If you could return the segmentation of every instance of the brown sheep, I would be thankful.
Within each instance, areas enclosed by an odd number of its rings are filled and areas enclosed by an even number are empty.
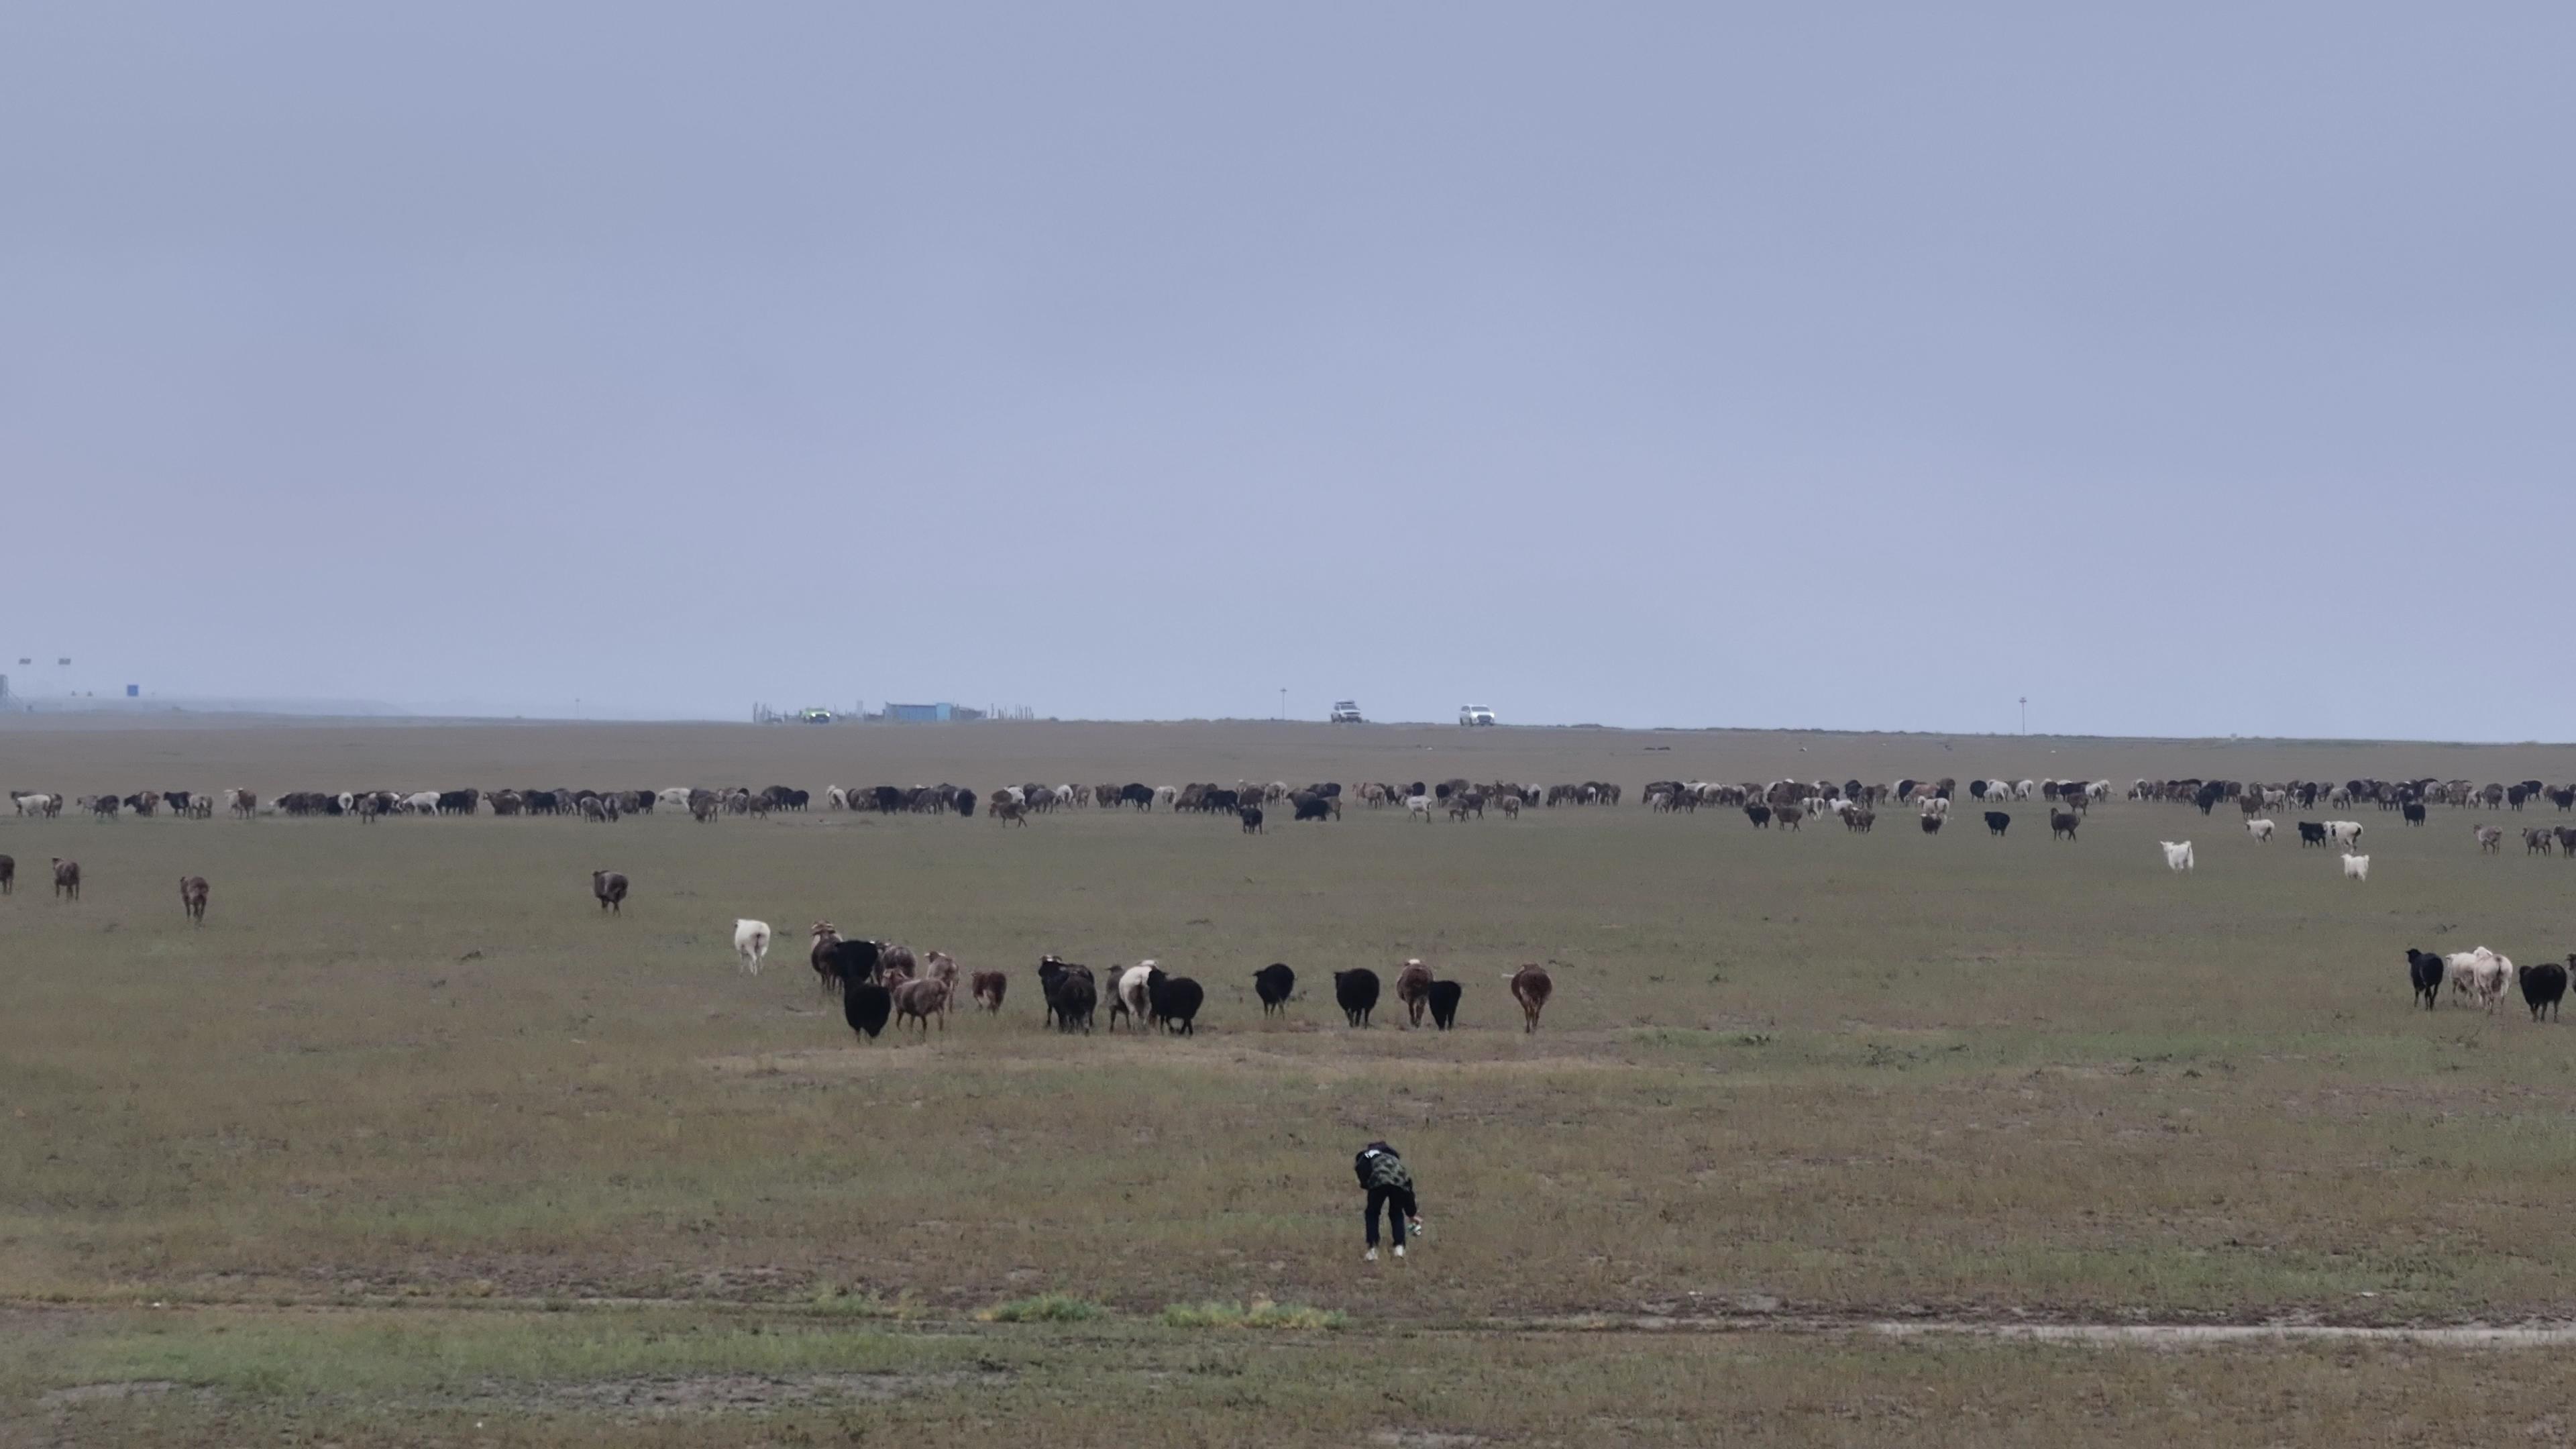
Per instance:
[[[191,875],[183,877],[180,883],[180,889],[184,912],[198,927],[202,925],[208,901],[209,887],[204,877]]]
[[[953,958],[943,952],[932,950],[926,954],[923,976],[927,979],[941,981],[953,994],[959,975],[958,968]]]
[[[629,881],[622,873],[600,870],[594,870],[593,875],[594,894],[603,912],[614,912],[622,915],[622,903],[628,893]]]
[[[1791,830],[1801,830],[1801,822],[1804,817],[1804,811],[1800,806],[1792,804],[1774,807],[1772,814],[1774,823],[1780,827]]]
[[[2077,815],[2070,811],[2052,810],[2050,818],[2053,839],[2061,837],[2069,841],[2076,841],[2079,821]]]
[[[77,862],[51,857],[56,898],[66,897],[77,902],[81,894],[81,870]]]
[[[1007,989],[1007,975],[1000,971],[978,971],[970,974],[970,982],[974,1001],[989,1012],[997,1013],[1001,1009]]]
[[[943,1035],[949,996],[948,984],[934,979],[905,980],[891,988],[895,1011],[895,1024],[899,1030],[907,1020],[919,1020],[925,1040],[928,1034],[930,1018],[937,1015]]]
[[[1420,959],[1408,959],[1397,974],[1394,988],[1397,996],[1408,1012],[1410,1024],[1414,1029],[1421,1025],[1430,987],[1433,983],[1433,975]]]
[[[1525,1018],[1525,1032],[1535,1032],[1552,991],[1552,980],[1547,972],[1535,964],[1528,964],[1508,977],[1511,994],[1521,1005]]]

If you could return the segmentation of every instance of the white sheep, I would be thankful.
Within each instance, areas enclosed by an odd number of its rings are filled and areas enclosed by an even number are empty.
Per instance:
[[[2257,842],[2268,843],[2272,837],[2276,827],[2273,820],[2266,818],[2247,819],[2245,826],[2247,833]]]
[[[2159,842],[2163,849],[2166,862],[2170,870],[2177,873],[2189,872],[2194,869],[2192,842]]]
[[[770,926],[763,921],[737,918],[733,945],[747,974],[757,975],[773,935]]]
[[[2342,858],[2342,870],[2345,878],[2367,882],[2371,857],[2365,855],[2345,854]]]

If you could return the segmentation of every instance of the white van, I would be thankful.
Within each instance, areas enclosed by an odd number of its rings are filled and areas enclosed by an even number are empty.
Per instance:
[[[1494,726],[1497,722],[1495,716],[1489,706],[1470,704],[1461,706],[1459,720],[1460,726]]]

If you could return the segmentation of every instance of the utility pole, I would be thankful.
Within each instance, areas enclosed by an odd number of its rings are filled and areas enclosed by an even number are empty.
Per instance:
[[[1285,702],[1286,690],[1283,686],[1279,691],[1280,699],[1280,704],[1278,718],[1284,721],[1285,715]]]
[[[2019,701],[2021,709],[2021,733],[2027,735],[2027,696],[2022,696]]]

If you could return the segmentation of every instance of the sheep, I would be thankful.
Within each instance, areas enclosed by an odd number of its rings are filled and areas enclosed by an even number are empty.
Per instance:
[[[943,982],[953,996],[959,975],[957,964],[950,955],[933,949],[924,956],[923,978]]]
[[[2536,853],[2546,855],[2553,853],[2554,838],[2550,827],[2531,827],[2524,830],[2526,854]]]
[[[1432,974],[1420,959],[1408,959],[1399,971],[1395,983],[1395,993],[1407,1012],[1410,1028],[1417,1029],[1421,1025],[1428,991],[1433,979]]]
[[[2327,835],[2326,826],[2319,822],[2299,821],[2297,825],[2303,849],[2311,845],[2323,847],[2327,844]]]
[[[2050,821],[2053,839],[2062,838],[2071,842],[2076,841],[2079,818],[2073,811],[2051,810]]]
[[[2191,841],[2179,842],[2159,842],[2162,847],[2165,860],[2170,870],[2176,873],[2190,872],[2193,868],[2194,862]]]
[[[1426,823],[1430,823],[1432,818],[1431,812],[1432,798],[1426,794],[1416,793],[1407,797],[1405,803],[1412,817],[1420,819]]]
[[[768,924],[758,920],[738,918],[733,940],[742,969],[746,974],[757,975],[771,941],[772,933]]]
[[[2357,844],[2365,828],[2358,822],[2346,820],[2325,821],[2325,830],[2329,842],[2348,851]]]
[[[209,889],[208,882],[201,876],[182,876],[179,886],[184,912],[196,926],[202,926],[208,902]]]
[[[1054,956],[1043,957],[1038,969],[1042,994],[1046,1003],[1048,1019],[1061,1031],[1070,1032],[1078,1025],[1086,1035],[1092,1031],[1096,1000],[1096,989],[1090,968],[1076,963],[1066,963]]]
[[[2491,1011],[2514,975],[2513,962],[2481,945],[2465,952],[2452,953],[2444,958],[2454,997],[2469,995]]]
[[[2500,853],[2503,832],[2501,827],[2489,825],[2473,827],[2473,835],[2481,853]]]
[[[1920,826],[1923,833],[1927,835],[1937,835],[1942,827],[1945,817],[1928,813],[1920,816]]]
[[[1247,805],[1239,807],[1238,815],[1243,833],[1252,834],[1264,833],[1264,812],[1260,807]]]
[[[1199,983],[1190,978],[1170,976],[1156,968],[1148,975],[1147,985],[1150,1010],[1149,1023],[1185,1036],[1194,1035],[1194,1018],[1204,1001],[1204,993]]]
[[[2515,976],[2534,1023],[2540,1021],[2545,1013],[2553,1021],[2558,1019],[2560,1003],[2567,989],[2568,969],[2554,962],[2545,962],[2536,966],[2519,968]],[[2576,957],[2571,957],[2571,963],[2576,963]]]
[[[2447,975],[2446,963],[2441,956],[2409,947],[2407,953],[2410,980],[2415,996],[2428,1011],[2435,1009],[2440,989]]]
[[[2342,857],[2342,871],[2344,878],[2367,882],[2371,857],[2365,855],[2347,854]]]
[[[2266,818],[2256,818],[2245,821],[2245,828],[2249,836],[2254,840],[2261,843],[2269,843],[2273,836],[2276,826],[2273,820]]]
[[[892,1010],[892,995],[886,988],[867,981],[851,981],[844,986],[842,997],[845,1020],[849,1027],[864,1040],[874,1040],[886,1026]]]
[[[0,895],[14,894],[15,861],[13,857],[0,853]]]
[[[1523,1009],[1525,1020],[1525,1034],[1537,1031],[1541,1014],[1552,993],[1552,982],[1547,972],[1535,964],[1527,964],[1507,977],[1511,993]]]
[[[1439,1030],[1446,1031],[1453,1028],[1462,990],[1461,984],[1453,980],[1435,980],[1429,987],[1427,997],[1434,1023]]]
[[[1115,972],[1108,1005],[1110,1029],[1114,1030],[1121,1019],[1126,1019],[1131,1027],[1141,1029],[1149,1006],[1149,979],[1157,964],[1153,959],[1147,959],[1134,966]]]
[[[909,948],[899,943],[880,943],[878,975],[890,985],[898,978],[910,978],[920,974],[916,968],[916,958]]]
[[[1768,828],[1773,814],[1769,807],[1757,804],[1744,806],[1744,813],[1753,826],[1758,829]]]
[[[1274,963],[1253,974],[1256,994],[1262,1004],[1264,1017],[1268,1017],[1275,1012],[1282,1013],[1294,987],[1295,975],[1292,969],[1283,963]]]
[[[1986,811],[1983,818],[1989,829],[1991,837],[2005,837],[2011,823],[2011,816],[2006,811]]]
[[[622,903],[628,894],[629,880],[621,873],[595,869],[592,875],[595,896],[603,912],[622,914]]]
[[[855,981],[876,981],[882,973],[884,947],[874,940],[844,940],[830,922],[818,922],[811,929],[813,940],[808,960],[817,977],[820,989],[827,994]]]
[[[56,898],[67,898],[77,903],[81,895],[81,870],[77,862],[51,857]]]
[[[1380,981],[1375,972],[1366,968],[1334,972],[1335,993],[1337,1002],[1345,1012],[1348,1025],[1357,1028],[1365,1028],[1379,998]]]
[[[1007,976],[1004,972],[979,970],[970,974],[972,1000],[990,1013],[999,1013],[1007,991]]]
[[[930,1018],[936,1015],[943,1035],[950,988],[947,982],[927,977],[907,980],[892,989],[892,999],[895,1009],[895,1024],[899,1030],[906,1021],[918,1020],[925,1041],[928,1035]]]

